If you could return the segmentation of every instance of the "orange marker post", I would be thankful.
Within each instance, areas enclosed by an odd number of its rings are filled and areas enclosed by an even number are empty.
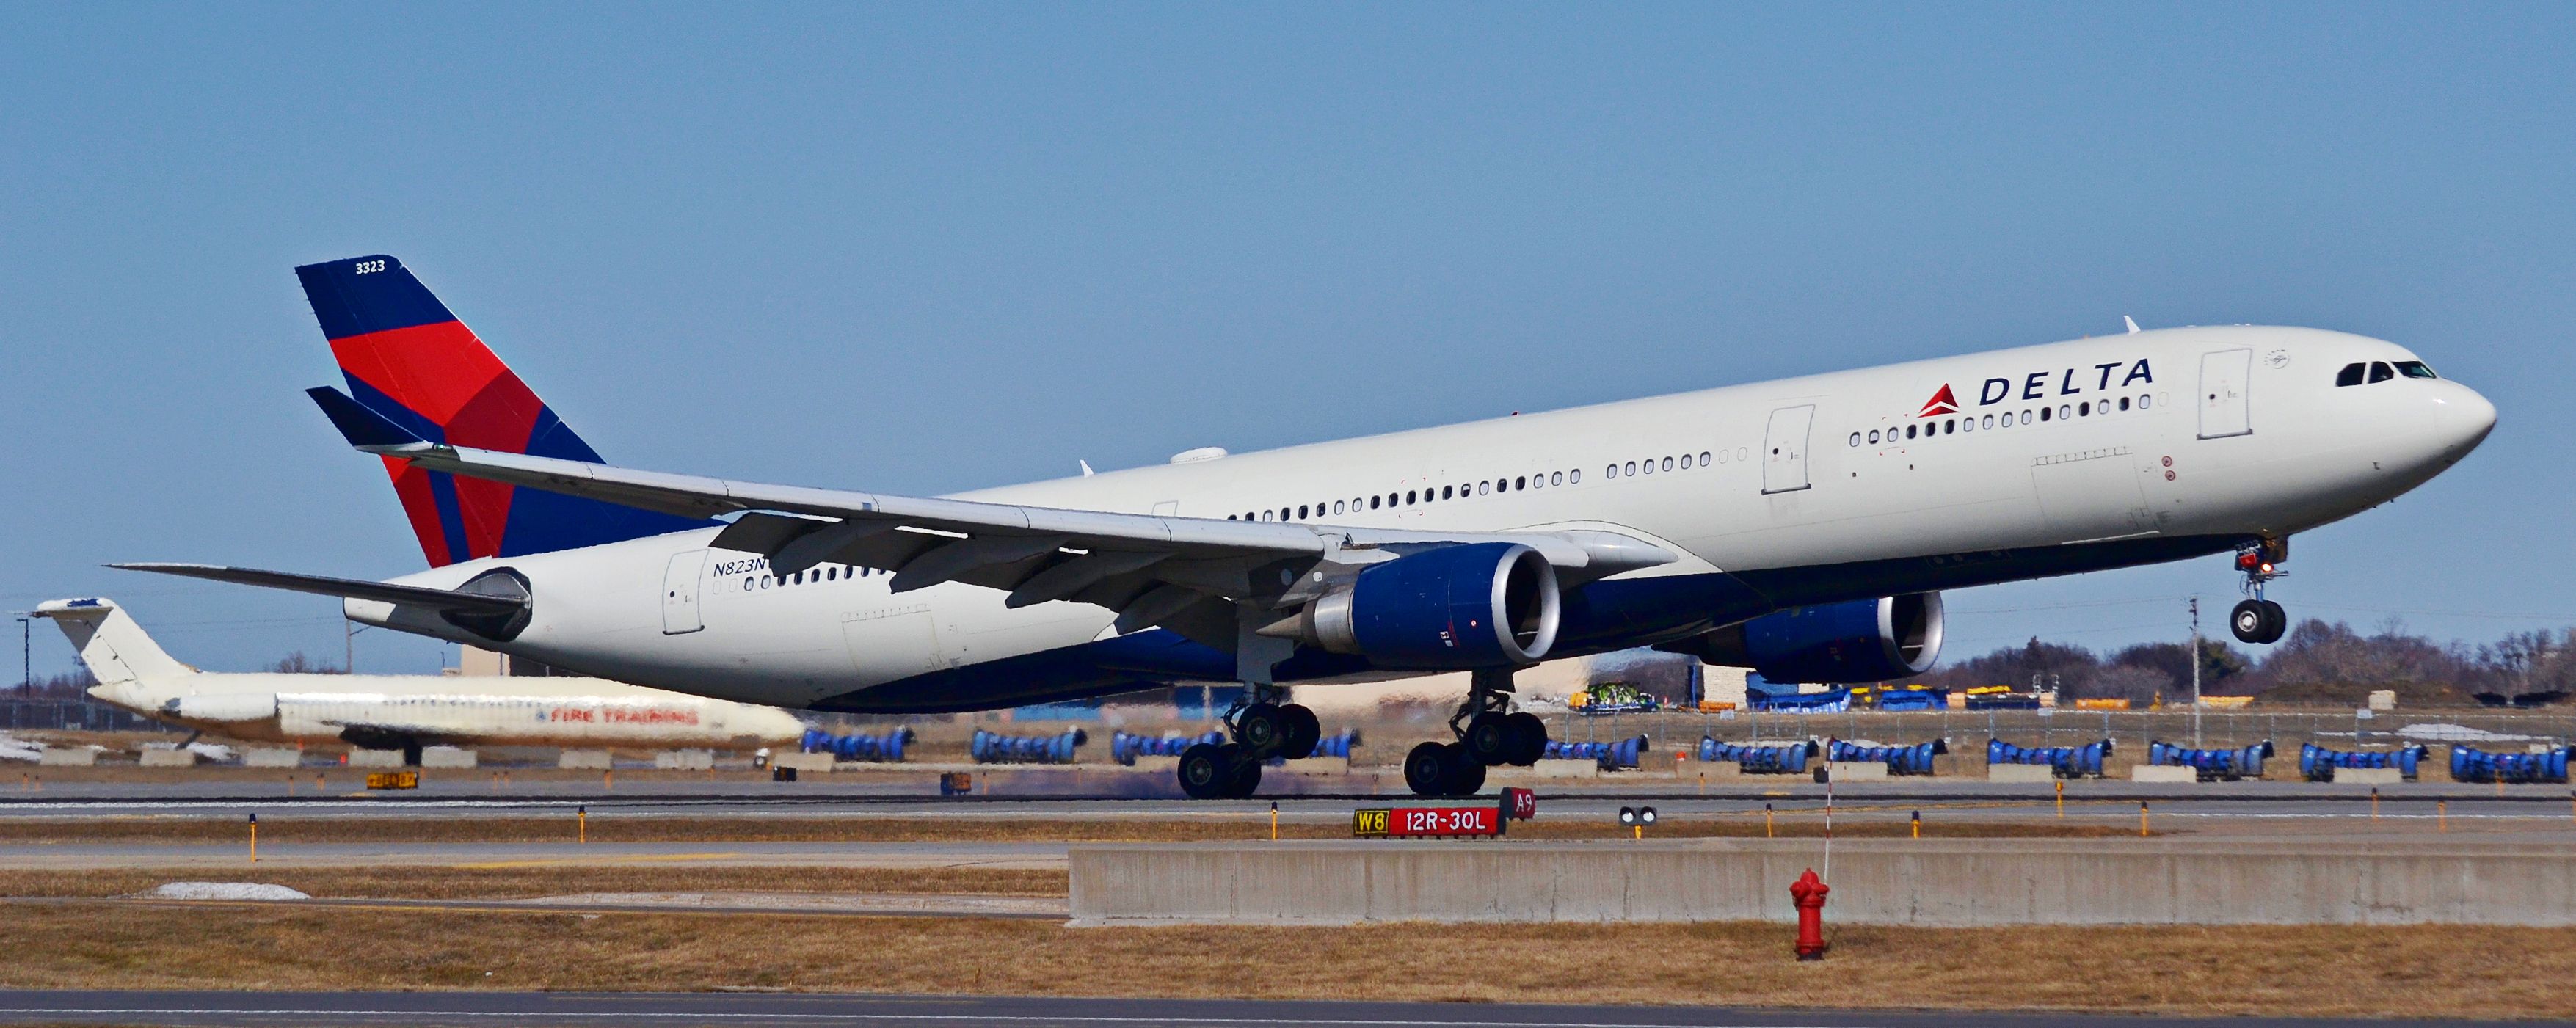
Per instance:
[[[2140,805],[2140,822],[2139,835],[2143,838],[2149,836],[2149,806],[2147,801],[2141,800]]]
[[[1772,803],[1765,803],[1765,820],[1766,838],[1774,837],[1774,826],[1773,821],[1774,815]]]
[[[2064,816],[2064,783],[2062,779],[2055,783],[2055,798],[2056,816],[2061,820]]]
[[[577,843],[586,844],[586,805],[577,807]]]
[[[2380,793],[2377,787],[2373,786],[2371,792],[2371,819],[2375,822],[2380,819]]]
[[[1919,840],[1922,821],[1919,810],[1913,812],[1911,818],[1911,838]]]
[[[258,862],[257,845],[257,818],[255,813],[250,813],[248,817],[249,839],[249,862],[254,864]]]

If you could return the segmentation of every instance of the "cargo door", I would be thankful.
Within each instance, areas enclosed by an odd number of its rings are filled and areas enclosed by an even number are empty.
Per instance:
[[[870,685],[949,667],[940,652],[935,622],[928,604],[913,604],[844,614],[841,628],[850,656],[863,681]]]
[[[686,634],[699,631],[704,627],[700,604],[700,593],[707,550],[699,549],[675,554],[667,564],[664,581],[663,630],[666,635]]]
[[[1809,489],[1807,462],[1808,441],[1815,408],[1812,404],[1777,409],[1770,415],[1765,442],[1763,478],[1763,493],[1770,494]]]
[[[2199,439],[2211,439],[2251,434],[2248,393],[2253,351],[2247,348],[2207,353],[2202,360],[2200,374]]]

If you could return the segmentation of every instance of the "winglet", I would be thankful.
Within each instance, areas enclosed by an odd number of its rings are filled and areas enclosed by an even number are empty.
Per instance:
[[[336,389],[328,386],[308,389],[307,393],[353,447],[374,452],[417,444],[426,445],[424,440]]]
[[[2127,333],[2131,334],[2135,334],[2142,331],[2140,327],[2133,317],[2124,314],[2123,318]]]

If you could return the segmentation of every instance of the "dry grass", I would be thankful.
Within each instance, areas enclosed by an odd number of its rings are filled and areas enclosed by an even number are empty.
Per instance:
[[[284,885],[323,898],[455,900],[515,899],[588,892],[736,892],[907,893],[1066,896],[1067,873],[1059,870],[962,868],[696,867],[681,865],[614,865],[589,867],[461,868],[457,867],[168,869],[126,868],[75,871],[0,870],[0,898],[113,897],[131,895],[170,881],[245,880]]]
[[[587,831],[596,842],[797,842],[836,843],[959,842],[1172,842],[1266,840],[1271,830],[1267,815],[1209,814],[1159,818],[699,818],[590,816]],[[578,833],[573,815],[544,818],[300,818],[290,814],[263,816],[259,826],[263,846],[333,843],[518,843],[571,841]],[[0,820],[0,844],[246,842],[247,824],[231,819],[160,817]],[[2135,835],[2135,829],[2102,824],[1954,819],[1937,813],[1924,824],[1925,837],[2093,838]],[[1647,831],[1652,838],[1762,837],[1767,832],[1760,814],[1713,817],[1671,817]],[[1621,838],[1630,832],[1607,819],[1551,819],[1512,824],[1511,838],[1557,840]],[[1846,837],[1904,837],[1911,831],[1903,820],[1845,820],[1837,822],[1835,834]],[[1282,838],[1315,839],[1351,837],[1347,820],[1281,822]],[[1822,835],[1822,821],[1813,815],[1782,815],[1769,830],[1784,838]]]
[[[2218,1015],[2557,1017],[2576,1015],[2576,931],[2425,926],[2397,928],[2025,928],[2003,931],[1854,928],[1835,932],[1828,962],[1802,965],[1790,960],[1786,925],[1484,926],[1391,925],[1350,928],[1068,928],[1041,922],[961,919],[823,919],[792,916],[439,912],[233,907],[187,908],[72,904],[15,908],[0,933],[14,958],[0,967],[0,987],[115,988],[691,990],[749,986],[824,991],[1700,1004],[1779,1007],[2024,1008]]]

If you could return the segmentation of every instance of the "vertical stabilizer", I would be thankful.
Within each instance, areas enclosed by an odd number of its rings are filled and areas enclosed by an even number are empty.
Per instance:
[[[152,680],[195,674],[197,670],[173,659],[154,642],[129,615],[110,600],[91,598],[46,601],[34,613],[54,620],[76,648],[91,673],[102,685]]]
[[[426,442],[596,463],[602,459],[397,259],[378,255],[300,266],[295,271],[355,400]],[[477,558],[550,552],[692,529],[712,523],[593,500],[427,471],[387,457],[386,468],[429,564],[436,567]]]

